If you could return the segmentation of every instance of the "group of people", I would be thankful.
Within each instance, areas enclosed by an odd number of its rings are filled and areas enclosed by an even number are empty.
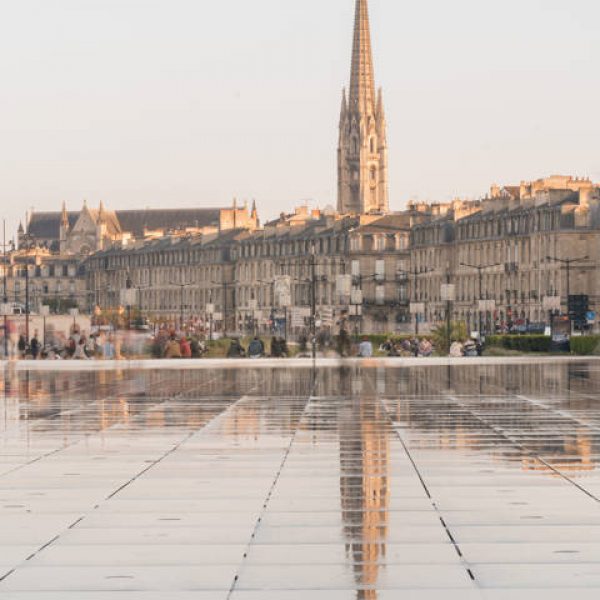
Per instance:
[[[471,339],[463,343],[457,341],[453,342],[450,348],[450,356],[455,358],[462,357],[479,357],[483,355],[484,347],[482,343],[478,340]]]
[[[63,334],[52,332],[45,336],[46,339],[40,339],[39,331],[35,330],[33,335],[30,339],[23,333],[19,334],[16,344],[5,344],[8,348],[8,358],[13,358],[35,360],[69,360],[114,359],[118,357],[119,351],[119,345],[112,334],[96,333],[88,335],[74,327],[68,337]],[[2,344],[3,355],[5,353],[4,344]]]
[[[240,358],[247,357],[256,359],[261,358],[266,356],[266,348],[264,342],[256,335],[251,341],[246,350],[238,338],[233,338],[230,343],[227,355],[228,358]],[[274,335],[271,340],[270,349],[270,356],[274,358],[284,358],[289,356],[289,348],[285,339]]]
[[[155,337],[153,341],[153,354],[155,358],[178,359],[200,358],[209,350],[203,341],[196,337],[189,337],[183,333],[178,333],[172,330],[161,329]]]
[[[380,351],[391,357],[431,357],[433,354],[435,349],[431,341],[425,338],[421,339],[413,338],[414,339],[395,340],[389,339],[380,347]]]

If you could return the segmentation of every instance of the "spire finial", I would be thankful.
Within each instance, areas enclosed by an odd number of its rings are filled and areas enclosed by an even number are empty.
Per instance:
[[[375,90],[369,15],[367,0],[356,0],[356,7],[352,62],[349,103],[352,108],[358,108],[371,112],[375,107]]]

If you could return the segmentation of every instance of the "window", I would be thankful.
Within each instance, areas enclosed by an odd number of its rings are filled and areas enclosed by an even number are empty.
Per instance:
[[[353,277],[359,277],[361,273],[359,272],[361,271],[360,266],[360,261],[356,260],[353,260],[351,264],[351,272]]]
[[[386,247],[386,237],[383,235],[376,235],[374,241],[374,247],[377,252],[381,252],[385,251]]]
[[[376,304],[382,306],[385,302],[385,286],[379,284],[376,288]]]
[[[377,260],[375,264],[375,278],[377,281],[381,281],[385,280],[385,261],[383,260]]]

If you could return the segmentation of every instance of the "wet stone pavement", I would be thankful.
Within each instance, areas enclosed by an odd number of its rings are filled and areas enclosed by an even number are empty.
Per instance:
[[[311,370],[306,368],[54,372],[4,371],[0,401],[0,597],[4,600],[265,600],[514,599],[597,598],[600,591],[600,362],[396,368],[357,366]]]

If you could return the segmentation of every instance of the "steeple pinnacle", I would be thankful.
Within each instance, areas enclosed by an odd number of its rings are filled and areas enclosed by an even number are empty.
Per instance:
[[[370,113],[374,112],[375,106],[375,93],[374,74],[368,6],[368,0],[356,0],[356,6],[350,87],[349,96],[349,104],[350,110],[357,110]]]
[[[355,0],[356,4],[350,88],[347,101],[343,94],[340,119],[338,154],[338,213],[345,214],[385,213],[389,211],[388,196],[387,152],[386,125],[382,92],[377,95],[375,87],[368,7],[368,0]]]

